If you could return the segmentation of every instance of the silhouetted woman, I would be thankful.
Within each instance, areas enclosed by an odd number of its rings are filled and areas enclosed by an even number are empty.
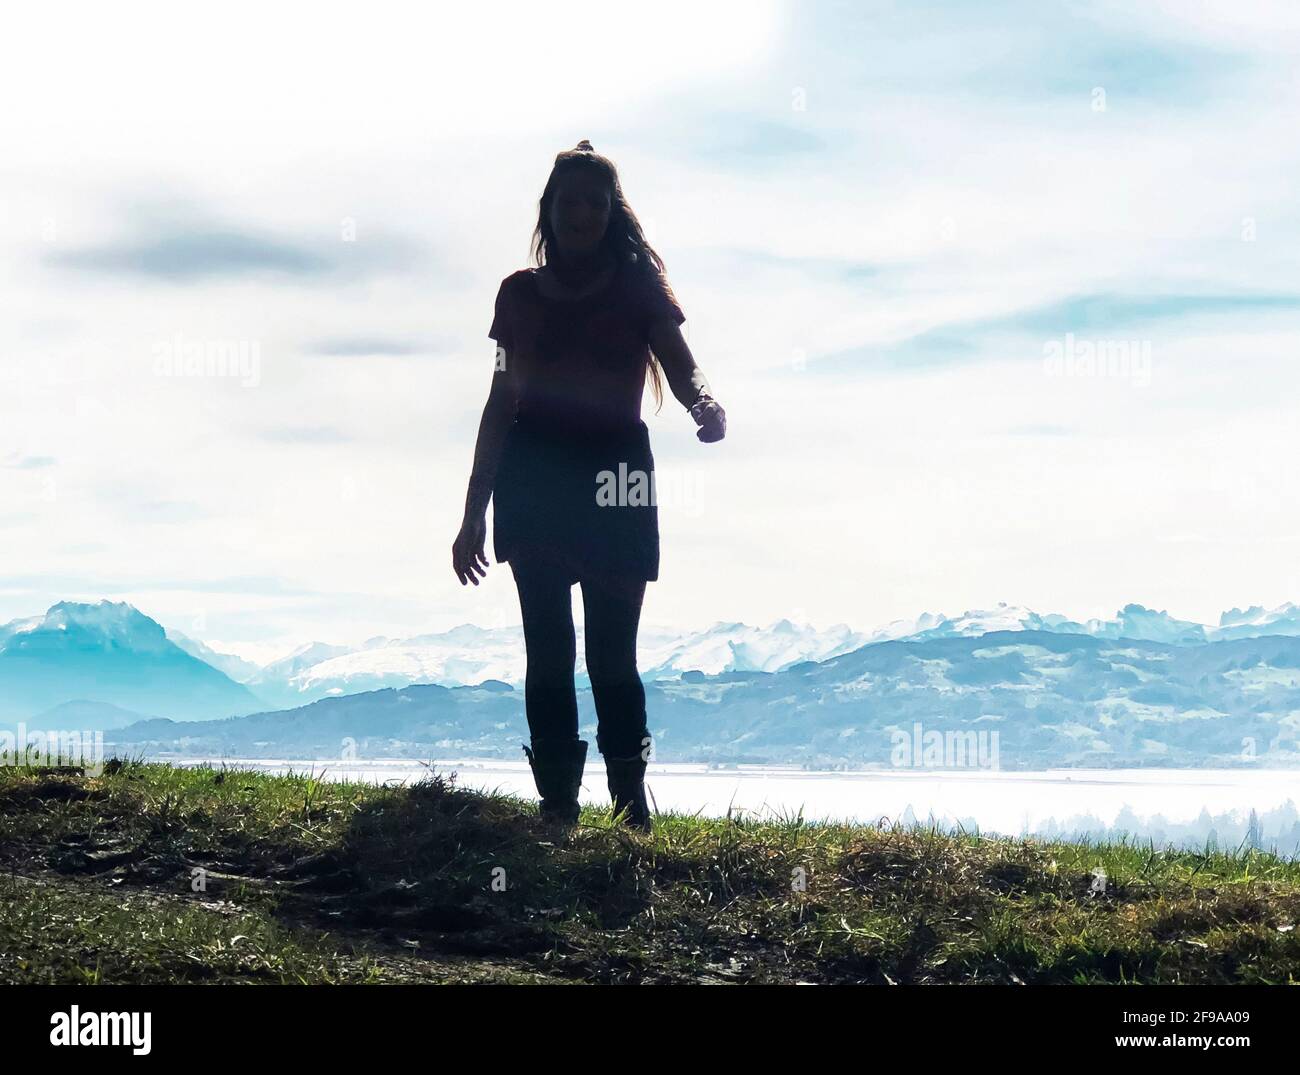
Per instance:
[[[494,549],[498,562],[509,562],[519,593],[527,659],[525,702],[532,747],[525,747],[546,818],[574,824],[588,744],[578,738],[571,586],[580,583],[585,613],[586,663],[598,718],[597,746],[604,757],[614,811],[639,829],[651,827],[643,780],[650,746],[643,688],[636,665],[637,631],[646,582],[659,578],[659,535],[648,430],[639,414],[647,376],[662,406],[661,366],[676,399],[691,412],[700,441],[719,441],[725,434],[725,412],[712,398],[678,326],[685,320],[662,268],[622,192],[615,165],[584,141],[558,156],[542,193],[533,244],[537,268],[515,272],[501,282],[489,335],[498,343],[491,389],[482,415],[462,526],[453,546],[453,567],[463,586],[485,574],[486,506],[494,499]]]

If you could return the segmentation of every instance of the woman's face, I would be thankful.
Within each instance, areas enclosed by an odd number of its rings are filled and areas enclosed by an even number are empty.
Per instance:
[[[599,246],[606,232],[611,211],[611,198],[608,184],[597,175],[579,171],[567,173],[558,180],[550,212],[550,224],[562,253],[572,256],[581,256],[593,253]]]

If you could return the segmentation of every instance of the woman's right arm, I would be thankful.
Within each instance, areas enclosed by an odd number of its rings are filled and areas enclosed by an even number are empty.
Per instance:
[[[494,373],[488,398],[483,410],[477,438],[472,469],[466,500],[465,518],[484,515],[490,499],[506,436],[515,419],[518,407],[518,392],[511,372],[505,368],[504,349],[498,348],[498,367]]]
[[[463,586],[468,580],[478,586],[478,576],[485,576],[486,510],[491,497],[505,441],[518,409],[518,379],[504,348],[498,347],[490,392],[481,417],[461,528],[453,544],[453,570]]]

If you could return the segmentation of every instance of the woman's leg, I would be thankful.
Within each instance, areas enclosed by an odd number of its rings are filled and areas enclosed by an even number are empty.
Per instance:
[[[528,725],[533,740],[576,742],[578,738],[578,715],[574,677],[576,646],[571,599],[571,583],[563,572],[542,561],[516,559],[509,561],[519,594],[526,652],[525,702]]]
[[[584,576],[581,581],[585,621],[585,655],[598,721],[597,746],[605,757],[626,758],[642,755],[648,745],[644,688],[637,669],[636,645],[639,622],[646,585],[645,580],[630,577],[613,579]]]
[[[578,739],[578,719],[574,678],[575,640],[571,606],[571,576],[545,562],[511,562],[519,593],[527,658],[525,698],[531,745],[524,748],[541,800],[539,809],[542,818],[572,826],[580,815],[579,796],[588,743]]]

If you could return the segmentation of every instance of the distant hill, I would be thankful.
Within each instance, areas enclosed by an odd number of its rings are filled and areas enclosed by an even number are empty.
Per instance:
[[[31,731],[97,731],[122,728],[135,723],[155,718],[108,703],[77,699],[59,705],[23,720],[26,726]]]

